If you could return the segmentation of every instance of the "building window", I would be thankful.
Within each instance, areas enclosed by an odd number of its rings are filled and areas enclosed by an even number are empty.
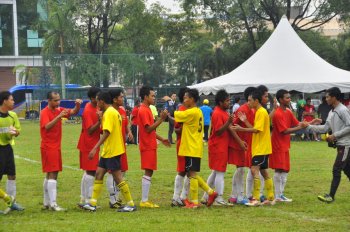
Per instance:
[[[9,4],[0,4],[0,54],[3,55],[14,55],[14,42],[13,23],[13,6]]]

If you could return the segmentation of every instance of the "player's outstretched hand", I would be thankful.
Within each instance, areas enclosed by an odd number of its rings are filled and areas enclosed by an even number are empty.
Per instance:
[[[318,125],[322,123],[322,119],[320,118],[316,118],[314,119],[310,122],[308,123],[311,125]]]
[[[83,100],[81,99],[76,99],[75,102],[76,105],[81,105],[83,102]]]
[[[246,142],[241,140],[239,144],[242,150],[247,151],[248,147],[247,143]]]
[[[95,148],[91,150],[88,155],[88,157],[91,161],[93,159],[96,152],[96,149]]]
[[[168,117],[168,111],[167,110],[163,110],[160,114],[161,119],[164,120]]]
[[[133,132],[129,131],[127,137],[128,135],[128,140],[134,142],[134,138],[132,133]]]
[[[230,129],[231,129],[235,131],[240,131],[240,130],[242,127],[236,124],[232,125],[231,124]]]
[[[61,111],[59,115],[61,118],[64,117],[66,117],[68,115],[69,111],[70,110],[65,109]]]
[[[240,111],[241,112],[237,112],[237,115],[239,119],[243,122],[246,120],[247,120],[247,118],[245,114],[246,113],[244,113]]]
[[[162,144],[168,147],[171,147],[171,144],[169,140],[168,139],[164,139],[163,141],[162,139]]]

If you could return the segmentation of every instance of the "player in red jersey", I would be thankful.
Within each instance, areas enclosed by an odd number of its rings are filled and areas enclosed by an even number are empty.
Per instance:
[[[79,112],[82,101],[81,99],[76,99],[75,104],[76,104],[74,109],[66,109],[59,106],[60,102],[60,97],[59,93],[52,91],[47,93],[48,105],[41,111],[40,118],[41,151],[42,169],[46,176],[43,183],[44,191],[44,209],[51,209],[54,211],[64,211],[64,209],[58,206],[56,202],[57,190],[57,182],[58,172],[62,171],[61,145],[62,131],[62,118],[66,118]]]

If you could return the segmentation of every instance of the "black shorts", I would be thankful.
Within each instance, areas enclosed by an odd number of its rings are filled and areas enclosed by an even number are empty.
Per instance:
[[[9,144],[4,146],[0,145],[0,180],[1,180],[3,175],[6,175],[15,176],[16,174],[15,164],[13,150],[11,145]]]
[[[104,169],[110,170],[113,171],[117,170],[121,170],[121,167],[120,156],[121,155],[110,158],[100,158],[98,166]]]
[[[187,172],[191,171],[200,172],[200,170],[201,158],[195,157],[187,157],[186,155],[185,160],[185,171]]]
[[[260,169],[268,169],[268,163],[269,155],[260,155],[258,156],[254,156],[252,159],[252,164],[250,165],[255,166],[260,166]]]

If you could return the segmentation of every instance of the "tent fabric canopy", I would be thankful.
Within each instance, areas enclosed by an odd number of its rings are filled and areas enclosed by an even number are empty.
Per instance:
[[[292,90],[306,93],[310,93],[322,91],[332,87],[339,87],[342,92],[350,92],[350,72],[345,70],[340,69],[330,64],[321,58],[304,43],[293,29],[284,15],[274,32],[261,48],[246,61],[230,73],[218,77],[189,87],[197,89],[202,94],[207,95],[211,93],[215,94],[219,89],[224,89],[229,93],[236,93],[243,92],[245,88],[251,86],[266,85],[271,93],[275,93],[280,89]]]

